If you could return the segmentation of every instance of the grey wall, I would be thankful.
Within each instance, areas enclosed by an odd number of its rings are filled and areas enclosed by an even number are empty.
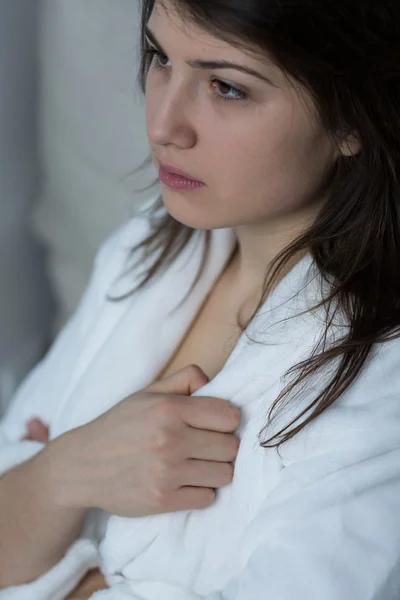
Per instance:
[[[137,191],[154,180],[157,175],[155,167],[134,176],[129,175],[149,153],[145,124],[144,101],[135,83],[139,65],[139,9],[137,0],[42,0],[39,34],[40,89],[39,122],[39,151],[43,176],[39,188],[34,217],[35,232],[48,249],[48,271],[57,300],[56,332],[73,313],[87,284],[95,254],[100,245],[120,224],[129,219],[140,204],[156,191]]]
[[[46,342],[52,307],[43,267],[43,257],[39,248],[28,232],[29,215],[38,180],[38,168],[36,154],[36,99],[37,77],[36,50],[37,14],[38,0],[3,0],[0,4],[0,411],[7,404],[16,384],[39,357]]]

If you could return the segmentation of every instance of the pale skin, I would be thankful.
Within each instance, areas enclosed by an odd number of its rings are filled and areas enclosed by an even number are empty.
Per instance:
[[[163,184],[163,200],[170,214],[180,222],[197,229],[235,228],[239,249],[235,263],[235,292],[251,296],[258,293],[270,261],[314,219],[324,198],[310,203],[310,199],[340,152],[347,155],[356,153],[359,146],[351,139],[344,140],[340,150],[321,125],[309,94],[278,68],[269,57],[249,54],[180,19],[173,11],[164,9],[165,4],[157,3],[148,23],[149,45],[154,47],[154,37],[164,52],[153,58],[146,85],[147,130],[154,163],[157,167],[159,160],[179,167],[207,185],[195,191],[175,191]],[[186,63],[195,60],[209,61],[224,60],[252,69],[268,81],[232,68],[212,69],[193,68]]]
[[[79,586],[70,597],[70,600],[87,600],[95,592],[107,588],[106,583],[100,572],[96,570],[89,572]],[[44,443],[48,441],[49,437],[49,427],[39,419],[36,418],[29,421],[26,426],[26,432],[23,438],[25,440],[32,440]]]
[[[347,155],[354,154],[360,150],[354,140],[346,139],[340,148],[324,130],[309,95],[284,74],[267,55],[253,55],[216,38],[191,23],[184,22],[165,4],[157,3],[148,23],[150,45],[157,50],[148,76],[146,91],[147,131],[154,163],[158,168],[158,161],[175,165],[207,185],[195,191],[175,191],[163,184],[163,200],[168,211],[178,221],[196,229],[234,228],[237,236],[238,250],[229,266],[229,295],[237,306],[258,300],[267,267],[277,253],[300,234],[315,217],[324,199],[310,201],[324,176],[340,152]],[[71,596],[69,600],[87,600],[95,591],[106,588],[105,581],[98,571],[89,574]],[[255,71],[260,77],[245,73],[235,68],[203,69],[186,64],[198,60],[205,61],[225,60]],[[31,439],[45,440],[47,433],[45,424],[30,424],[27,433]]]

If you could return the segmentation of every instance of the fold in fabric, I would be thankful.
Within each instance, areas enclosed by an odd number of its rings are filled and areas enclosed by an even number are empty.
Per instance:
[[[240,338],[219,374],[193,395],[227,399],[241,409],[241,422],[236,434],[241,438],[232,483],[218,490],[214,504],[206,509],[127,519],[95,510],[89,513],[85,529],[90,532],[86,558],[80,559],[75,547],[47,576],[25,587],[5,589],[0,600],[25,600],[24,591],[42,582],[41,600],[67,598],[70,584],[97,561],[110,589],[94,593],[93,600],[247,600],[264,597],[280,600],[398,600],[400,573],[400,402],[400,344],[398,340],[376,347],[358,379],[333,405],[280,449],[260,447],[260,441],[274,434],[302,412],[325,387],[336,365],[332,364],[307,381],[259,439],[272,405],[289,381],[287,370],[311,355],[324,331],[327,315],[323,309],[309,310],[325,296],[326,288],[310,255],[306,255],[276,287]],[[123,399],[150,384],[171,358],[227,263],[236,244],[233,229],[212,230],[209,259],[203,273],[189,298],[175,311],[195,279],[204,248],[204,236],[198,232],[174,263],[143,289],[119,303],[108,302],[105,296],[123,294],[135,285],[151,259],[141,254],[137,269],[125,272],[128,249],[147,235],[150,222],[138,215],[104,245],[97,259],[92,280],[79,309],[48,356],[19,392],[2,426],[0,463],[13,446],[21,461],[31,453],[18,443],[26,420],[34,415],[50,423],[52,438],[95,419]],[[326,345],[332,344],[347,332],[347,324],[338,312],[327,334]],[[51,596],[50,579],[59,584],[60,596]]]

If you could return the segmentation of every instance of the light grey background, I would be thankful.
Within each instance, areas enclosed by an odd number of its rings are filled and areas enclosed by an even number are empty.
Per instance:
[[[149,153],[145,123],[144,100],[136,85],[139,62],[139,3],[133,0],[0,0],[0,411],[8,404],[17,384],[42,355],[44,348],[74,312],[88,281],[94,257],[99,246],[118,226],[131,217],[142,201],[157,193],[157,188],[142,192],[137,190],[153,180],[157,174],[153,165],[139,175],[129,175]]]
[[[42,0],[39,18],[39,61],[40,65],[39,138],[40,159],[43,171],[33,218],[35,232],[49,250],[49,273],[57,300],[56,331],[63,325],[75,309],[90,274],[94,256],[101,242],[122,223],[132,216],[136,207],[151,193],[134,191],[155,178],[157,172],[131,177],[132,170],[140,164],[149,152],[146,134],[144,100],[135,83],[139,65],[139,3],[135,0]]]
[[[43,255],[29,233],[29,215],[38,181],[39,172],[36,149],[36,92],[38,81],[36,45],[37,0],[3,0],[0,4],[0,411],[8,401],[18,380],[40,356],[46,343],[52,316],[49,290],[44,274]]]

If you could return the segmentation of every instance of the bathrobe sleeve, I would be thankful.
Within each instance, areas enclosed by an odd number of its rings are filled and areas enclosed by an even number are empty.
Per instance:
[[[261,509],[245,532],[239,551],[242,555],[242,568],[228,583],[225,589],[216,591],[206,596],[207,600],[338,600],[398,600],[400,596],[400,342],[396,341],[384,345],[365,372],[339,402],[320,417],[319,421],[281,447],[283,466],[279,483],[265,499]]]
[[[5,416],[0,423],[0,476],[17,465],[31,458],[43,448],[43,444],[32,441],[20,441],[26,430],[26,423],[30,418],[37,417],[51,425],[59,405],[60,400],[72,374],[82,346],[90,342],[91,325],[96,322],[98,311],[104,304],[109,286],[118,274],[118,269],[123,263],[123,255],[126,251],[125,243],[135,225],[132,220],[111,236],[102,246],[97,254],[90,281],[77,310],[60,334],[45,357],[32,371],[18,389]],[[61,600],[72,591],[85,573],[99,564],[97,548],[94,542],[88,539],[79,539],[71,547],[62,560],[48,573],[34,582],[27,585],[8,588],[0,591],[0,600]]]
[[[0,422],[0,474],[35,455],[44,445],[40,443],[31,441],[20,441],[26,431],[26,423],[30,418],[37,417],[50,425],[59,407],[59,403],[73,371],[83,345],[88,343],[91,327],[101,306],[105,301],[108,285],[112,278],[115,254],[124,230],[120,230],[101,247],[95,259],[91,277],[87,288],[75,313],[60,333],[47,354],[28,375],[17,390],[5,415]]]

